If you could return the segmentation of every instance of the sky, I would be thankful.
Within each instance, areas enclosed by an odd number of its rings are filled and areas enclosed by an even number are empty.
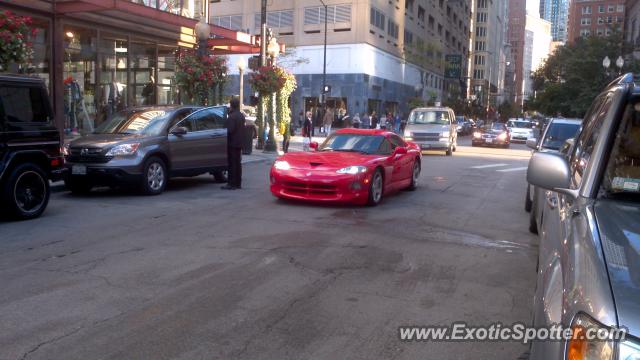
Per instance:
[[[539,10],[539,8],[540,0],[527,0],[527,5],[526,3],[527,11],[530,14],[538,14]]]

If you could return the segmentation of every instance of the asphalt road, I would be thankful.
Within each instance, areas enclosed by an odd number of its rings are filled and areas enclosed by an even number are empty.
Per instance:
[[[276,201],[267,190],[268,160],[245,165],[243,191],[224,191],[209,177],[173,180],[165,194],[151,198],[107,189],[80,198],[64,192],[54,194],[43,218],[27,222],[0,222],[0,359],[461,359],[515,359],[526,350],[525,345],[507,342],[465,343],[399,342],[399,325],[432,325],[463,321],[476,325],[529,321],[534,286],[537,239],[527,232],[528,215],[522,210],[528,153],[522,144],[509,150],[460,147],[453,157],[434,154],[424,155],[420,189],[386,198],[378,208],[317,206]]]

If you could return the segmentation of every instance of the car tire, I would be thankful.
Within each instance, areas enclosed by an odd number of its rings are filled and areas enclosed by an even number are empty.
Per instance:
[[[530,212],[532,208],[532,203],[531,199],[530,186],[531,185],[527,184],[527,187],[525,199],[525,205],[524,207],[526,212]]]
[[[47,207],[50,195],[49,181],[44,171],[38,165],[30,163],[25,163],[18,166],[12,170],[4,184],[4,188],[2,192],[3,203],[7,204],[6,210],[8,215],[13,218],[19,220],[26,220],[35,218],[40,216]]]
[[[415,159],[413,164],[412,167],[412,173],[411,182],[407,190],[411,191],[415,191],[417,188],[421,169],[421,165],[419,161],[419,159]]]
[[[91,190],[93,186],[87,181],[78,179],[69,178],[64,180],[65,187],[74,194],[82,195],[84,194],[88,194]]]
[[[225,170],[217,170],[213,172],[212,173],[212,174],[214,177],[216,183],[226,183],[228,182],[228,178],[227,176],[228,172]]]
[[[446,156],[452,156],[453,152],[452,147],[451,145],[446,151],[446,153],[445,151]]]
[[[371,178],[371,183],[370,183],[368,199],[367,204],[370,206],[376,206],[382,201],[384,189],[384,179],[381,171],[378,168],[373,174]]]
[[[157,157],[151,157],[146,160],[143,170],[141,188],[144,195],[157,195],[163,192],[166,187],[168,176],[166,169],[166,166],[163,160]]]

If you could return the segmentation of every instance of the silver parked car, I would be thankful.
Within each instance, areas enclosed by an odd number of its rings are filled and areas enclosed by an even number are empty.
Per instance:
[[[152,195],[161,193],[165,188],[169,178],[177,176],[195,176],[205,173],[212,173],[219,182],[225,181],[224,172],[227,168],[227,132],[225,126],[227,107],[221,106],[204,108],[191,106],[157,106],[131,108],[115,114],[108,120],[97,127],[93,133],[73,141],[65,147],[65,164],[68,170],[65,180],[66,186],[73,192],[86,192],[96,185],[132,185],[138,187],[143,193]]]
[[[573,328],[627,328],[629,333],[624,340],[593,341],[578,337],[562,342],[533,342],[530,355],[532,359],[567,359],[570,351],[573,359],[615,359],[628,360],[640,358],[640,240],[640,87],[635,86],[633,77],[629,74],[614,83],[595,99],[576,138],[568,159],[558,154],[546,152],[536,152],[530,162],[527,176],[529,183],[546,190],[543,215],[539,222],[540,241],[536,292],[534,297],[533,326],[547,327],[554,323]]]
[[[410,113],[404,133],[404,138],[417,144],[424,150],[445,150],[447,156],[451,156],[457,147],[457,123],[455,115],[452,109],[445,107],[414,108]]]
[[[535,152],[539,151],[544,152],[553,152],[558,153],[565,144],[567,140],[574,138],[580,128],[582,121],[581,119],[574,119],[554,118],[549,121],[540,138],[540,139],[533,138],[527,139],[526,144]],[[539,205],[544,201],[542,198],[544,191],[537,188],[531,184],[527,184],[525,200],[525,210],[530,212],[530,225],[529,230],[534,233],[537,233],[537,219],[541,218],[542,206]]]

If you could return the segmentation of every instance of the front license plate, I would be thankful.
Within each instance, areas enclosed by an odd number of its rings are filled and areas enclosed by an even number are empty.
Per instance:
[[[421,148],[424,149],[429,149],[430,147],[430,145],[421,145]]]
[[[87,174],[87,170],[86,166],[82,165],[73,165],[72,168],[72,174],[75,175],[85,175]]]

